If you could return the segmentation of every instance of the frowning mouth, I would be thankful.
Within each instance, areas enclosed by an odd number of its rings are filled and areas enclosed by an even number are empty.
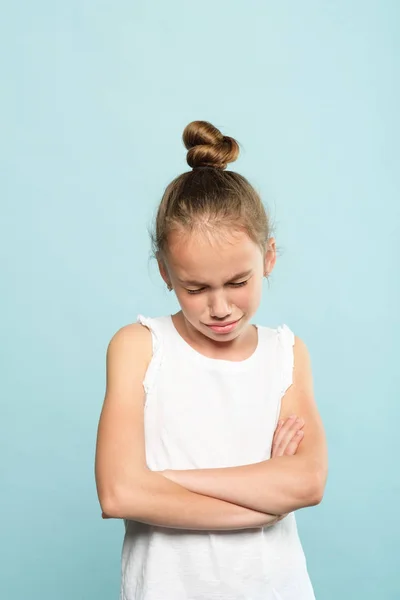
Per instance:
[[[239,320],[224,323],[212,324],[207,324],[206,326],[216,333],[220,334],[229,333],[234,330],[238,323],[239,323],[240,319],[237,319]]]

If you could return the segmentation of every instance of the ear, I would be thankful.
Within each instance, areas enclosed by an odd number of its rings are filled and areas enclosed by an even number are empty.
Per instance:
[[[266,248],[264,260],[264,272],[266,276],[270,275],[275,265],[276,261],[276,243],[274,238],[269,238]]]
[[[173,289],[172,288],[168,271],[165,261],[159,256],[157,256],[157,261],[160,274],[162,278],[166,284],[168,288],[169,289]]]

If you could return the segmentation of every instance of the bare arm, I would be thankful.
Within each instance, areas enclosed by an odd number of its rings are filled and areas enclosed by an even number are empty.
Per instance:
[[[296,338],[294,350],[294,364],[293,383],[283,398],[280,417],[284,419],[293,414],[297,415],[305,421],[304,438],[297,453],[292,456],[282,456],[258,463],[244,466],[226,468],[177,471],[164,471],[164,476],[192,491],[259,511],[272,514],[281,514],[319,503],[322,498],[327,476],[327,451],[324,430],[314,399],[310,359],[306,346],[300,339]]]
[[[120,329],[110,342],[107,353],[107,381],[105,398],[98,427],[95,467],[96,485],[101,508],[107,516],[134,520],[166,527],[203,530],[223,530],[251,528],[273,524],[278,520],[276,515],[271,515],[191,491],[148,469],[146,464],[144,434],[144,392],[142,383],[151,355],[151,333],[139,324],[133,324]]]
[[[274,515],[268,515],[227,502],[191,492],[180,486],[169,481],[160,474],[147,470],[136,473],[135,479],[121,496],[118,503],[109,507],[104,507],[108,515],[117,518],[124,518],[164,527],[193,530],[231,530],[263,527],[274,524],[281,518]]]

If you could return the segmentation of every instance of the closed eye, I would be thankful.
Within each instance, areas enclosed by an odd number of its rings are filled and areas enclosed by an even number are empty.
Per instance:
[[[238,282],[233,282],[226,285],[228,285],[232,287],[237,288],[245,286],[248,282],[248,280],[244,280],[246,281]],[[198,294],[202,292],[207,288],[205,287],[203,287],[195,290],[191,290],[187,289],[187,292],[190,294]]]

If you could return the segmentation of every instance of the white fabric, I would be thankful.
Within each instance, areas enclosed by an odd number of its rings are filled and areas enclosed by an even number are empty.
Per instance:
[[[146,396],[145,415],[145,437],[147,464],[151,470],[212,468],[236,466],[259,462],[270,458],[272,439],[279,415],[282,396],[292,383],[294,334],[285,324],[275,329],[258,326],[258,345],[251,357],[239,362],[211,359],[197,352],[179,335],[170,316],[151,319],[139,315],[138,321],[151,330],[153,342],[153,356],[144,380]],[[293,513],[271,527],[219,532],[190,531],[158,527],[125,520],[126,530],[122,553],[122,579],[120,600],[311,600],[315,598],[308,574],[304,555],[297,531],[295,517]]]

